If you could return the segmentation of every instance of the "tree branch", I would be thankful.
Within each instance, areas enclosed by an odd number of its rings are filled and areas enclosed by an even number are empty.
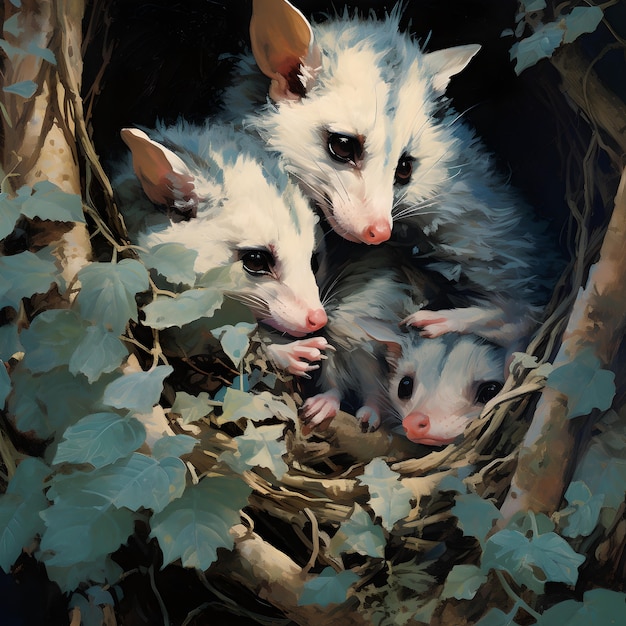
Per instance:
[[[615,200],[615,207],[602,246],[598,262],[591,267],[585,289],[580,292],[576,300],[565,331],[562,345],[554,361],[556,367],[572,362],[581,351],[591,348],[604,367],[610,367],[626,327],[626,265],[623,261],[623,254],[626,243],[626,170],[624,170]],[[567,413],[567,398],[557,390],[546,386],[543,391],[519,454],[518,466],[502,509],[505,522],[517,512],[527,510],[550,513],[557,509],[576,460],[576,437],[588,425],[590,418],[570,420]]]

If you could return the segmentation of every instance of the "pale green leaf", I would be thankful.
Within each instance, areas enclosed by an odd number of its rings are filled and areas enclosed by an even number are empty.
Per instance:
[[[106,555],[101,555],[88,562],[77,563],[67,567],[56,566],[49,563],[49,559],[52,558],[52,554],[39,554],[38,558],[45,563],[48,576],[50,580],[58,584],[63,593],[70,593],[86,581],[95,582],[103,584],[107,583],[112,584],[119,580],[124,571],[118,564],[114,562]]]
[[[194,265],[198,252],[188,248],[180,243],[164,243],[152,247],[148,252],[141,255],[141,259],[147,267],[154,269],[172,283],[182,283],[188,285],[193,285],[196,279],[196,274],[194,270]]]
[[[571,43],[581,35],[585,33],[589,33],[594,32],[604,17],[602,7],[596,6],[582,6],[573,8],[571,12],[564,17],[566,30],[564,38],[564,43]]]
[[[17,325],[15,324],[6,324],[0,327],[0,360],[7,361],[19,352],[23,352],[24,349],[20,341]]]
[[[363,476],[359,477],[359,481],[368,487],[370,494],[369,504],[377,515],[381,517],[383,527],[388,530],[392,529],[395,522],[407,516],[411,509],[411,501],[414,497],[413,493],[399,481],[399,474],[391,470],[382,459],[378,458],[370,462],[365,468]]]
[[[335,572],[332,567],[326,567],[321,573],[305,582],[302,592],[298,600],[298,606],[314,604],[324,607],[333,604],[343,603],[346,599],[349,588],[359,579],[358,575],[350,571]]]
[[[30,99],[34,95],[37,90],[38,86],[35,82],[30,80],[25,80],[27,81],[22,81],[5,86],[2,88],[3,92],[10,94],[17,95],[25,99]]]
[[[32,296],[33,294],[46,293],[53,283],[60,283],[61,281],[57,267],[46,249],[35,254],[29,251],[13,255],[0,257],[0,307],[9,306],[17,309],[22,298]]]
[[[185,488],[186,465],[178,458],[168,457],[159,461],[151,457],[138,453],[134,453],[110,464],[89,472],[75,472],[66,476],[56,476],[48,495],[55,503],[71,501],[81,502],[86,499],[87,494],[98,497],[110,505],[120,508],[124,507],[134,511],[142,508],[149,508],[156,512],[163,510],[171,501],[181,496]]]
[[[567,397],[567,415],[570,419],[579,416],[588,415],[594,408],[605,410],[610,407],[615,394],[614,373],[601,368],[601,364],[591,348],[586,348],[578,353],[573,360],[559,367],[555,367],[546,380],[546,385],[558,391]]]
[[[125,408],[141,413],[149,413],[154,405],[158,403],[162,392],[164,379],[173,372],[173,367],[169,366],[159,366],[149,371],[136,372],[119,377],[109,384],[104,391],[103,403],[109,406],[120,409]]]
[[[70,502],[59,501],[41,513],[47,528],[42,537],[40,548],[46,559],[46,563],[54,566],[65,567],[92,562],[115,551],[125,543],[134,530],[135,514],[125,508],[119,509],[109,506],[105,499],[94,495],[87,497],[81,493],[84,506]]]
[[[332,554],[339,556],[342,552],[354,552],[374,557],[383,558],[386,544],[385,534],[381,527],[373,523],[369,514],[357,503],[349,519],[343,522],[331,540],[329,548]]]
[[[565,498],[568,502],[573,511],[567,518],[567,524],[566,528],[562,530],[562,534],[567,537],[587,536],[591,534],[598,522],[600,511],[604,501],[604,494],[593,495],[585,483],[581,481],[575,481],[570,484],[565,494]]]
[[[619,625],[623,624],[626,613],[626,594],[608,589],[597,588],[584,593],[583,602],[568,600],[559,603],[546,610],[536,623],[539,626],[552,626],[559,624],[566,626],[588,626],[595,625],[600,626]]]
[[[459,600],[466,599],[472,599],[482,584],[487,581],[487,575],[483,573],[479,567],[472,565],[460,564],[453,567],[446,579],[443,591],[441,595],[442,598],[449,598],[453,597]]]
[[[605,435],[596,437],[575,470],[573,479],[584,481],[594,496],[604,495],[604,506],[618,508],[624,500],[624,494],[626,482],[626,451],[613,451],[607,443],[613,435],[609,432]]]
[[[268,469],[279,479],[289,470],[282,457],[286,452],[286,446],[284,441],[277,441],[283,436],[284,428],[283,424],[268,426],[260,426],[256,427],[249,421],[247,427],[243,435],[235,438],[238,448],[237,461],[234,468],[238,472],[241,462],[246,468],[263,467]],[[221,454],[218,459],[228,463],[230,456]]]
[[[75,349],[85,334],[85,326],[76,312],[69,310],[54,309],[44,311],[34,318],[30,326],[21,333],[21,342],[25,351],[24,364],[27,368],[36,373],[49,371],[58,366],[68,364]]]
[[[75,593],[70,599],[68,606],[71,608],[78,608],[80,612],[80,618],[81,626],[102,626],[104,623],[104,615],[101,607],[97,606],[94,602],[80,594]]]
[[[163,567],[180,558],[184,567],[192,567],[205,570],[216,560],[218,548],[233,549],[234,541],[229,532],[231,527],[240,521],[239,510],[246,505],[251,489],[241,480],[224,477],[206,477],[197,484],[187,488],[182,497],[172,502],[161,512],[154,515],[151,521],[152,532],[150,536],[157,538],[163,554]]]
[[[22,214],[29,218],[38,218],[45,220],[68,222],[77,222],[81,223],[85,221],[81,197],[79,195],[66,193],[49,181],[39,181],[33,185],[33,194],[24,201],[21,210]]]
[[[157,459],[162,459],[168,457],[180,457],[191,453],[199,441],[193,437],[182,434],[171,436],[165,436],[155,442],[152,448],[152,454]]]
[[[133,259],[125,259],[117,263],[93,263],[81,269],[78,274],[82,287],[77,297],[81,313],[85,319],[109,329],[114,333],[118,335],[123,333],[129,320],[137,320],[138,313],[135,298],[136,293],[146,291],[149,287],[149,277],[146,269],[140,262]]]
[[[223,350],[233,363],[238,368],[241,360],[248,351],[250,342],[250,336],[256,329],[256,324],[250,324],[243,322],[233,325],[225,325],[212,330],[212,334],[219,340]]]
[[[572,585],[576,583],[578,576],[578,567],[584,562],[585,557],[575,552],[564,539],[555,533],[547,533],[529,538],[517,531],[505,529],[494,534],[487,540],[483,556],[483,569],[488,568],[507,570],[519,583],[524,584],[537,593],[542,593],[544,582],[561,582]],[[535,568],[540,569],[545,576],[545,580],[538,578]]]
[[[179,327],[204,317],[210,317],[222,304],[224,297],[223,293],[220,289],[203,288],[187,290],[175,298],[160,296],[144,307],[145,318],[145,324],[155,329],[160,330],[175,326]]]
[[[22,552],[22,548],[26,547],[34,540],[35,536],[44,531],[44,526],[39,514],[49,506],[43,491],[44,486],[43,481],[51,470],[39,460],[27,458],[18,465],[15,474],[9,483],[6,493],[0,496],[0,568],[8,573],[11,567]]]
[[[64,366],[35,376],[20,364],[12,373],[14,392],[8,398],[9,410],[15,417],[17,427],[24,432],[33,431],[41,438],[45,439],[57,433],[59,437],[67,427],[86,415],[104,409],[98,401],[110,379],[110,374],[90,385],[84,376],[73,376]]]
[[[63,440],[59,443],[53,463],[57,464],[65,462],[78,464],[83,463],[89,463],[97,468],[110,464],[138,449],[145,440],[146,432],[144,427],[137,419],[130,417],[122,417],[114,413],[102,412],[88,415],[66,430],[63,436]]]
[[[128,355],[128,351],[124,343],[113,333],[100,326],[91,326],[86,329],[82,340],[76,347],[69,361],[69,369],[72,374],[83,373],[91,383],[99,379],[102,374],[113,372],[121,365]]]
[[[280,417],[290,420],[295,420],[296,416],[293,410],[282,401],[275,398],[268,392],[262,392],[258,394],[253,394],[230,387],[226,391],[223,400],[223,413],[218,419],[218,424],[236,421],[244,417],[254,421],[260,421],[274,417]]]
[[[516,61],[515,71],[518,75],[525,69],[534,65],[541,59],[550,57],[553,53],[561,44],[564,34],[564,29],[558,24],[551,23],[540,26],[533,34],[517,43],[512,46],[510,52],[511,59]]]
[[[487,534],[492,530],[494,520],[502,519],[501,513],[491,501],[483,499],[475,494],[462,494],[455,497],[456,502],[451,513],[457,517],[459,521],[459,526],[463,531],[463,535],[476,537],[482,544]]]
[[[175,413],[180,415],[184,424],[188,424],[199,420],[206,416],[213,411],[213,406],[207,392],[200,392],[197,397],[184,392],[177,392],[174,403],[171,410]]]
[[[0,239],[4,239],[8,235],[14,230],[15,224],[21,213],[21,202],[10,198],[7,193],[0,193]]]

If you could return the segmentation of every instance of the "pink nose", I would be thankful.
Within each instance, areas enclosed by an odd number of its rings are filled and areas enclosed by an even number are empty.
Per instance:
[[[363,242],[369,244],[378,244],[387,241],[391,235],[391,228],[389,222],[386,220],[378,220],[365,227],[361,234]]]
[[[306,322],[307,330],[310,332],[317,330],[321,328],[327,323],[328,319],[324,309],[322,308],[318,308],[320,309],[310,310],[307,315]]]
[[[415,442],[418,442],[427,436],[430,429],[430,420],[427,414],[419,412],[414,412],[406,416],[403,421],[403,426],[406,432],[408,439]]]

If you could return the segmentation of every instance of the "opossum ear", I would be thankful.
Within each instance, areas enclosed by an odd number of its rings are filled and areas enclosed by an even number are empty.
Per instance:
[[[447,87],[451,77],[461,72],[478,52],[482,46],[476,44],[470,44],[459,46],[435,51],[424,55],[424,62],[432,74],[432,82],[435,93],[439,95],[444,93]]]
[[[377,319],[366,317],[355,318],[354,323],[360,327],[366,334],[374,340],[385,345],[387,350],[386,355],[386,359],[392,367],[396,366],[403,353],[404,345],[403,339],[399,332]]]
[[[137,129],[126,128],[121,130],[121,136],[123,140],[131,150],[134,170],[148,198],[157,205],[165,205],[176,210],[181,213],[191,214],[195,211],[198,201],[195,191],[194,179],[184,163],[175,153],[149,138],[145,133]]]
[[[253,0],[253,10],[250,25],[250,36],[253,55],[261,71],[271,79],[269,94],[274,101],[295,100],[302,98],[315,82],[321,59],[319,50],[313,40],[313,34],[310,24],[299,10],[285,0]]]

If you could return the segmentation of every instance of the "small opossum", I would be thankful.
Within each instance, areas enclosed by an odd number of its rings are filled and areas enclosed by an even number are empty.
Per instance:
[[[443,97],[451,77],[463,70],[481,46],[467,45],[426,53],[406,34],[399,31],[400,8],[396,7],[385,20],[361,19],[345,14],[313,25],[287,0],[254,0],[250,31],[253,56],[242,57],[237,67],[233,86],[224,93],[224,115],[262,136],[269,148],[281,154],[306,193],[312,198],[332,229],[349,241],[377,245],[390,239],[394,222],[405,223],[419,230],[429,245],[413,252],[448,278],[478,286],[466,309],[408,312],[405,322],[423,328],[424,335],[432,337],[448,332],[475,333],[503,345],[510,345],[529,334],[557,276],[555,247],[520,197],[494,171],[494,164],[471,130]]]
[[[328,321],[311,266],[315,244],[316,216],[296,184],[291,181],[278,160],[267,153],[253,138],[226,125],[212,124],[197,126],[182,121],[171,127],[161,126],[146,133],[137,129],[122,129],[122,138],[131,150],[132,160],[120,166],[113,181],[122,214],[127,224],[132,242],[146,249],[165,242],[178,242],[197,252],[194,269],[198,274],[223,266],[233,265],[233,286],[225,293],[249,306],[257,319],[282,332],[297,337],[317,331]],[[289,346],[278,346],[276,356],[283,366],[300,374],[316,367],[302,361],[303,357],[317,361],[326,343],[319,338],[304,339]]]
[[[391,375],[389,381],[389,396],[392,409],[391,416],[400,420],[407,437],[413,442],[435,446],[451,443],[462,433],[469,422],[479,416],[485,404],[501,390],[504,382],[505,350],[474,335],[460,335],[453,333],[430,340],[411,334],[407,337],[399,337],[394,341],[388,340],[387,345],[397,357],[391,360]]]
[[[444,445],[460,435],[469,421],[479,415],[485,402],[498,393],[504,381],[505,349],[474,335],[449,334],[431,339],[422,338],[415,330],[400,332],[399,323],[406,311],[442,302],[446,297],[428,275],[398,261],[397,252],[386,246],[380,246],[366,262],[349,264],[330,284],[327,307],[329,318],[325,334],[336,349],[322,365],[319,384],[324,391],[306,400],[302,413],[305,434],[315,428],[325,429],[339,410],[341,402],[350,394],[355,394],[361,404],[355,415],[365,426],[378,427],[383,418],[391,425],[401,422],[410,440],[429,445]],[[376,270],[369,267],[373,260]]]

